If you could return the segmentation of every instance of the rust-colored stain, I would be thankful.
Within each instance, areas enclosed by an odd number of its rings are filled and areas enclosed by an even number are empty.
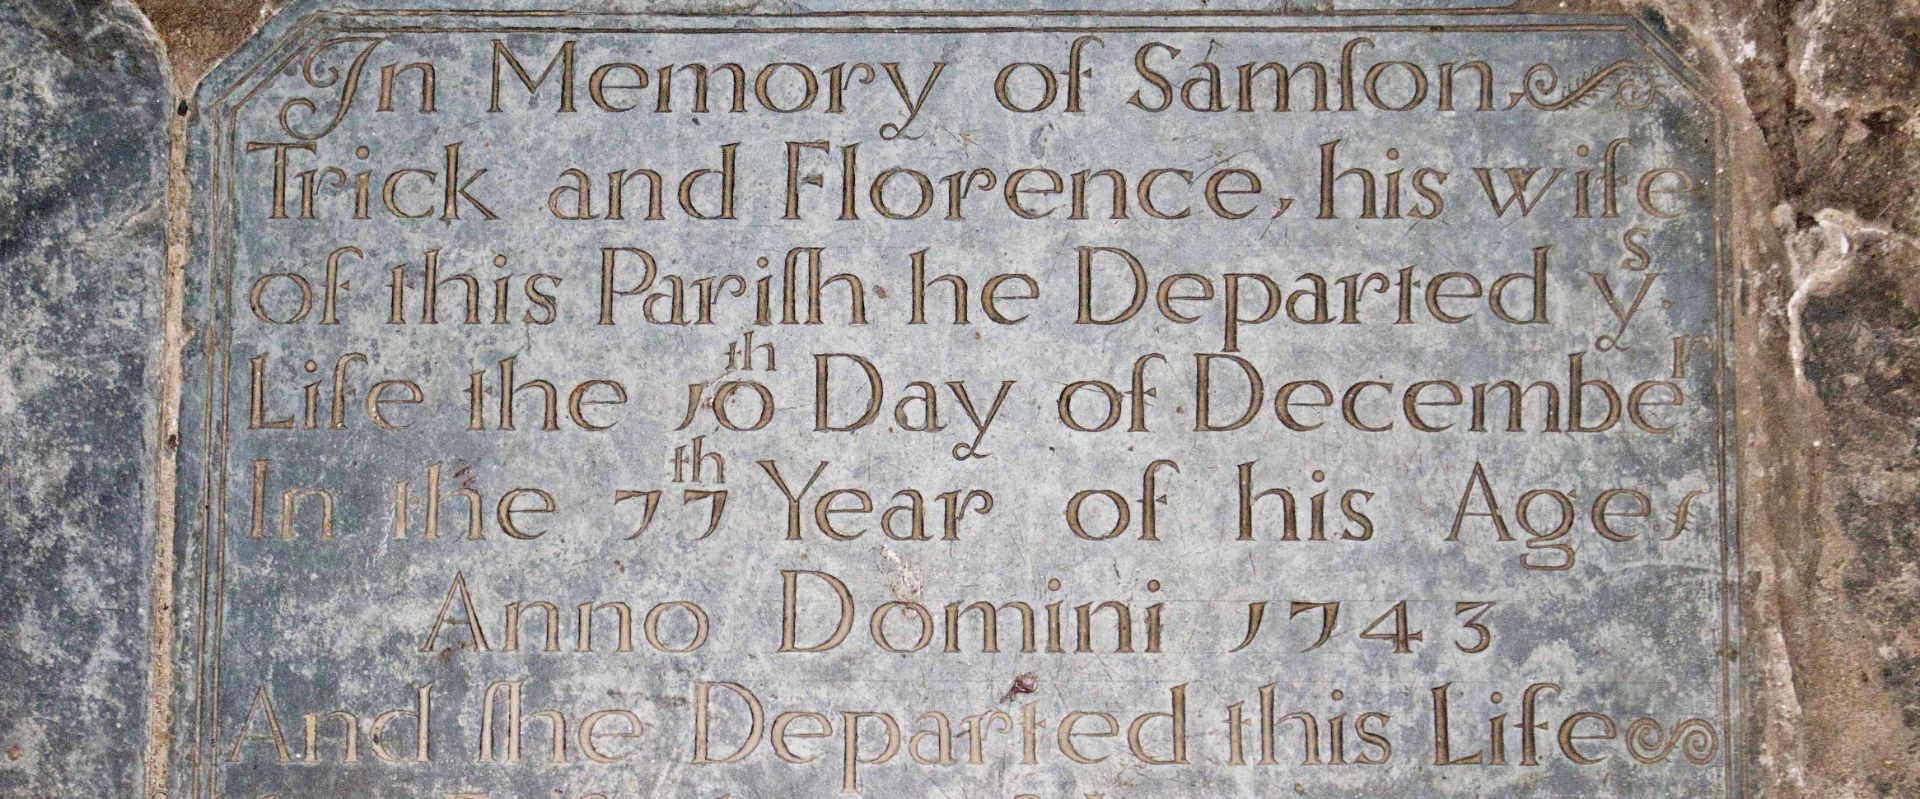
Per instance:
[[[1021,695],[1031,694],[1037,691],[1039,683],[1038,675],[1031,672],[1018,675],[1001,701],[1003,704],[1012,701],[1016,696]]]

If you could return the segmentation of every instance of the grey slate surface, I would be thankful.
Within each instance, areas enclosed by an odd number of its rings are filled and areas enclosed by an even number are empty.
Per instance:
[[[170,83],[159,41],[128,3],[25,0],[0,5],[0,550],[0,792],[0,797],[137,796],[146,734],[150,570],[152,558],[152,412],[160,329]]]
[[[939,38],[898,43],[872,14],[835,35],[777,31],[814,19],[413,14],[445,0],[306,1],[288,8],[202,86],[189,159],[199,195],[230,198],[194,209],[198,251],[187,275],[186,326],[214,334],[187,350],[182,438],[173,797],[194,796],[831,796],[853,781],[834,750],[800,770],[761,747],[743,764],[691,765],[696,681],[734,681],[758,691],[770,710],[881,708],[911,723],[922,708],[960,716],[1025,705],[1165,713],[1173,683],[1193,684],[1194,769],[1049,761],[1026,769],[1004,748],[978,770],[914,771],[905,754],[860,772],[862,796],[1282,796],[1297,781],[1321,796],[1706,796],[1732,792],[1733,708],[1725,693],[1726,512],[1680,524],[1675,504],[1716,490],[1720,383],[1705,366],[1691,372],[1685,431],[1679,437],[1541,438],[1285,432],[1272,421],[1242,439],[1187,435],[1191,376],[1167,366],[1149,439],[1071,435],[1050,418],[1059,387],[1079,378],[1123,379],[1135,355],[1164,349],[1182,363],[1220,346],[1193,328],[1148,324],[1088,333],[1056,304],[1029,327],[965,332],[900,326],[905,253],[927,246],[944,270],[1033,272],[1050,298],[1073,297],[1073,244],[1122,244],[1150,254],[1153,270],[1346,271],[1472,269],[1490,282],[1528,266],[1534,246],[1554,244],[1552,327],[1449,335],[1390,327],[1270,332],[1244,350],[1274,379],[1558,378],[1569,358],[1619,336],[1589,272],[1621,263],[1618,225],[1458,211],[1457,226],[1361,222],[1260,224],[1029,226],[1004,214],[970,226],[838,225],[827,212],[777,224],[781,141],[861,141],[866,164],[914,163],[936,176],[977,163],[1075,168],[1241,161],[1311,191],[1318,143],[1337,138],[1370,155],[1397,144],[1456,171],[1453,188],[1472,196],[1471,168],[1596,156],[1614,136],[1640,136],[1636,150],[1713,176],[1712,109],[1686,93],[1630,20],[1594,30],[1592,18],[1285,19],[1289,31],[1204,30],[1178,17],[1108,34],[1101,76],[1125,75],[1126,55],[1154,35],[1225,61],[1335,59],[1360,25],[1393,23],[1368,56],[1429,65],[1490,59],[1515,115],[1200,119],[1113,113],[1136,83],[1102,83],[1105,116],[1022,122],[990,109],[991,66],[1067,47],[1031,21],[896,22]],[[896,327],[777,331],[784,371],[765,376],[785,415],[763,439],[703,425],[675,437],[686,386],[728,368],[715,357],[748,323],[736,308],[719,328],[655,331],[625,309],[623,327],[597,325],[592,284],[608,244],[650,246],[676,275],[731,274],[796,245],[825,244],[835,264],[891,288],[872,303]],[[583,67],[630,58],[653,63],[952,59],[955,88],[919,122],[924,137],[880,140],[885,112],[824,121],[763,115],[562,115],[523,99],[495,115],[484,92],[495,37],[510,39],[536,69],[576,35]],[[824,652],[781,651],[781,577],[800,568],[844,576],[864,615],[881,602],[1168,600],[1177,625],[1165,654],[970,651],[896,657],[875,640]],[[1000,377],[1019,380],[983,465],[961,462],[953,433],[916,442],[896,428],[837,438],[808,435],[809,354],[845,350],[869,353],[891,381],[968,379],[988,397]],[[349,221],[335,193],[313,221],[272,218],[270,157],[248,144],[313,140],[313,164],[409,168],[457,141],[503,219]],[[1550,688],[1559,714],[1599,707],[1629,728],[1674,730],[1637,756],[1621,742],[1598,769],[1580,772],[1566,756],[1535,771],[1439,769],[1424,703],[1435,688],[1473,712],[1472,728]],[[992,522],[949,543],[789,538],[763,459],[804,475],[817,461],[833,486],[994,489]],[[1628,547],[1589,534],[1563,569],[1481,526],[1465,541],[1448,540],[1445,523],[1482,458],[1510,503],[1524,486],[1563,486],[1589,500],[1613,485],[1644,486],[1665,502],[1660,519],[1690,536],[1643,533]],[[724,141],[743,141],[741,224],[720,232],[693,222],[561,225],[540,216],[562,166],[695,168]],[[1394,714],[1398,760],[1382,769],[1307,776],[1286,767],[1228,768],[1222,713],[1265,683],[1324,716],[1381,707]],[[564,275],[563,321],[550,328],[389,325],[380,279],[396,263],[416,273],[430,248],[446,248],[445,273]],[[502,605],[546,600],[563,608],[605,602],[699,601],[714,618],[711,648],[689,656],[505,644]],[[458,398],[468,376],[512,355],[528,376],[565,383],[614,376],[635,387],[619,430],[472,434]],[[1638,351],[1605,355],[1607,373],[1625,382],[1661,377],[1667,336],[1719,330],[1714,216],[1704,210],[1661,229],[1658,248],[1674,267],[1629,334]],[[1372,543],[1232,541],[1234,465],[1257,460],[1269,479],[1381,493],[1382,522]],[[271,419],[295,413],[306,375],[416,376],[435,399],[399,431],[248,426],[248,363],[270,364]],[[610,499],[620,489],[663,486],[672,447],[696,432],[731,458],[736,515],[709,540],[664,522],[640,540]],[[1287,639],[1234,658],[1251,602],[1334,598],[1357,603],[1345,639],[1402,597],[1433,611],[1421,653]],[[493,749],[493,695],[522,682],[530,710],[637,710],[649,730],[612,764],[555,763],[542,741],[523,759]],[[566,510],[532,543],[495,530],[425,537],[428,470],[443,468],[496,500],[507,487],[552,487]],[[1156,454],[1182,464],[1161,518],[1166,542],[1075,542],[1058,521],[1073,489],[1135,484]],[[332,722],[308,756],[301,717],[346,709],[360,721],[407,712],[431,687],[430,762],[349,761]],[[433,59],[444,91],[433,115],[366,109],[327,121],[355,57],[367,68]],[[273,320],[239,302],[270,273],[318,270],[345,245],[365,252],[342,261],[353,285],[336,326],[308,318],[278,293]],[[1462,600],[1500,600],[1500,643],[1476,660],[1440,627]],[[454,588],[471,596],[492,643],[434,635]],[[339,501],[334,528],[280,511],[289,486],[327,488]],[[1629,90],[1591,95],[1602,73],[1641,77],[1642,105]],[[732,713],[720,746],[731,752],[748,724]],[[495,10],[552,11],[565,4],[498,2]],[[1546,88],[1533,66],[1557,67],[1568,84]],[[969,25],[1011,29],[961,41]]]

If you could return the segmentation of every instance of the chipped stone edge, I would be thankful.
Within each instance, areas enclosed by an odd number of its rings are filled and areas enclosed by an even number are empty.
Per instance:
[[[184,333],[182,328],[183,278],[189,242],[190,220],[187,212],[191,190],[185,166],[185,91],[176,81],[173,86],[176,108],[170,119],[161,326],[161,357],[158,367],[159,404],[155,414],[156,444],[154,448],[153,563],[150,575],[150,616],[148,688],[148,726],[144,759],[144,797],[165,799],[171,742],[174,628],[175,510],[177,502],[177,456]],[[139,16],[148,31],[155,30],[142,12]]]
[[[159,403],[155,411],[153,551],[150,591],[151,627],[149,636],[148,721],[143,767],[144,785],[139,795],[148,799],[167,799],[174,718],[174,574],[177,566],[175,544],[178,497],[177,463],[184,349],[189,336],[184,328],[184,274],[192,256],[190,211],[193,192],[187,164],[190,99],[203,75],[187,76],[171,58],[169,49],[142,9],[133,10],[146,32],[154,38],[170,74],[174,112],[170,115],[161,329],[161,356],[153,384],[159,389]]]

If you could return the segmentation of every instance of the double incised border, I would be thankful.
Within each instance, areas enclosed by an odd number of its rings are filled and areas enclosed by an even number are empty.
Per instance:
[[[196,345],[207,370],[184,379],[197,384],[202,442],[185,442],[182,452],[200,452],[200,463],[181,462],[182,477],[197,469],[201,483],[197,517],[177,531],[183,562],[196,571],[194,586],[183,585],[175,618],[193,618],[192,636],[177,643],[176,656],[193,660],[181,666],[179,684],[154,685],[151,701],[191,714],[177,723],[173,759],[148,768],[191,786],[180,799],[214,799],[220,796],[219,685],[227,585],[227,499],[235,234],[236,133],[242,111],[277,77],[290,72],[310,45],[343,35],[514,33],[791,35],[1067,33],[1260,33],[1279,34],[1372,33],[1443,34],[1594,32],[1630,36],[1652,61],[1664,65],[1713,116],[1715,169],[1724,164],[1728,153],[1724,118],[1697,75],[1649,30],[1636,21],[1612,17],[1541,17],[1539,21],[1491,10],[1331,13],[1325,25],[1312,19],[1243,11],[1125,12],[810,12],[743,16],[693,13],[648,14],[431,10],[354,10],[317,12],[286,26],[273,46],[249,48],[250,62],[231,66],[226,90],[205,92],[195,145],[209,148],[203,173],[205,295],[189,299],[189,323],[200,323]],[[1718,176],[1713,180],[1719,401],[1717,421],[1721,572],[1720,579],[1721,645],[1728,654],[1738,649],[1736,517],[1728,480],[1739,470],[1730,447],[1734,430],[1734,386],[1727,354],[1731,332],[1726,241],[1728,188]],[[1727,797],[1737,797],[1745,781],[1737,669],[1731,656],[1723,658],[1721,722],[1726,744],[1721,751]]]

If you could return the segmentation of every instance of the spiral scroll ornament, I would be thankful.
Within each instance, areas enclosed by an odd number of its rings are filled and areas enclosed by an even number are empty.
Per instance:
[[[1617,108],[1628,110],[1646,110],[1668,91],[1663,71],[1657,68],[1631,60],[1620,60],[1607,66],[1565,88],[1557,71],[1552,65],[1542,63],[1534,65],[1526,71],[1523,81],[1524,90],[1512,92],[1507,108],[1512,109],[1524,102],[1539,110],[1560,111],[1586,106],[1608,97]]]
[[[1640,719],[1629,726],[1626,737],[1628,753],[1636,760],[1645,765],[1666,762],[1677,748],[1688,763],[1698,766],[1712,763],[1719,748],[1718,734],[1709,722],[1696,718],[1690,718],[1674,726],[1669,732],[1653,719]]]

